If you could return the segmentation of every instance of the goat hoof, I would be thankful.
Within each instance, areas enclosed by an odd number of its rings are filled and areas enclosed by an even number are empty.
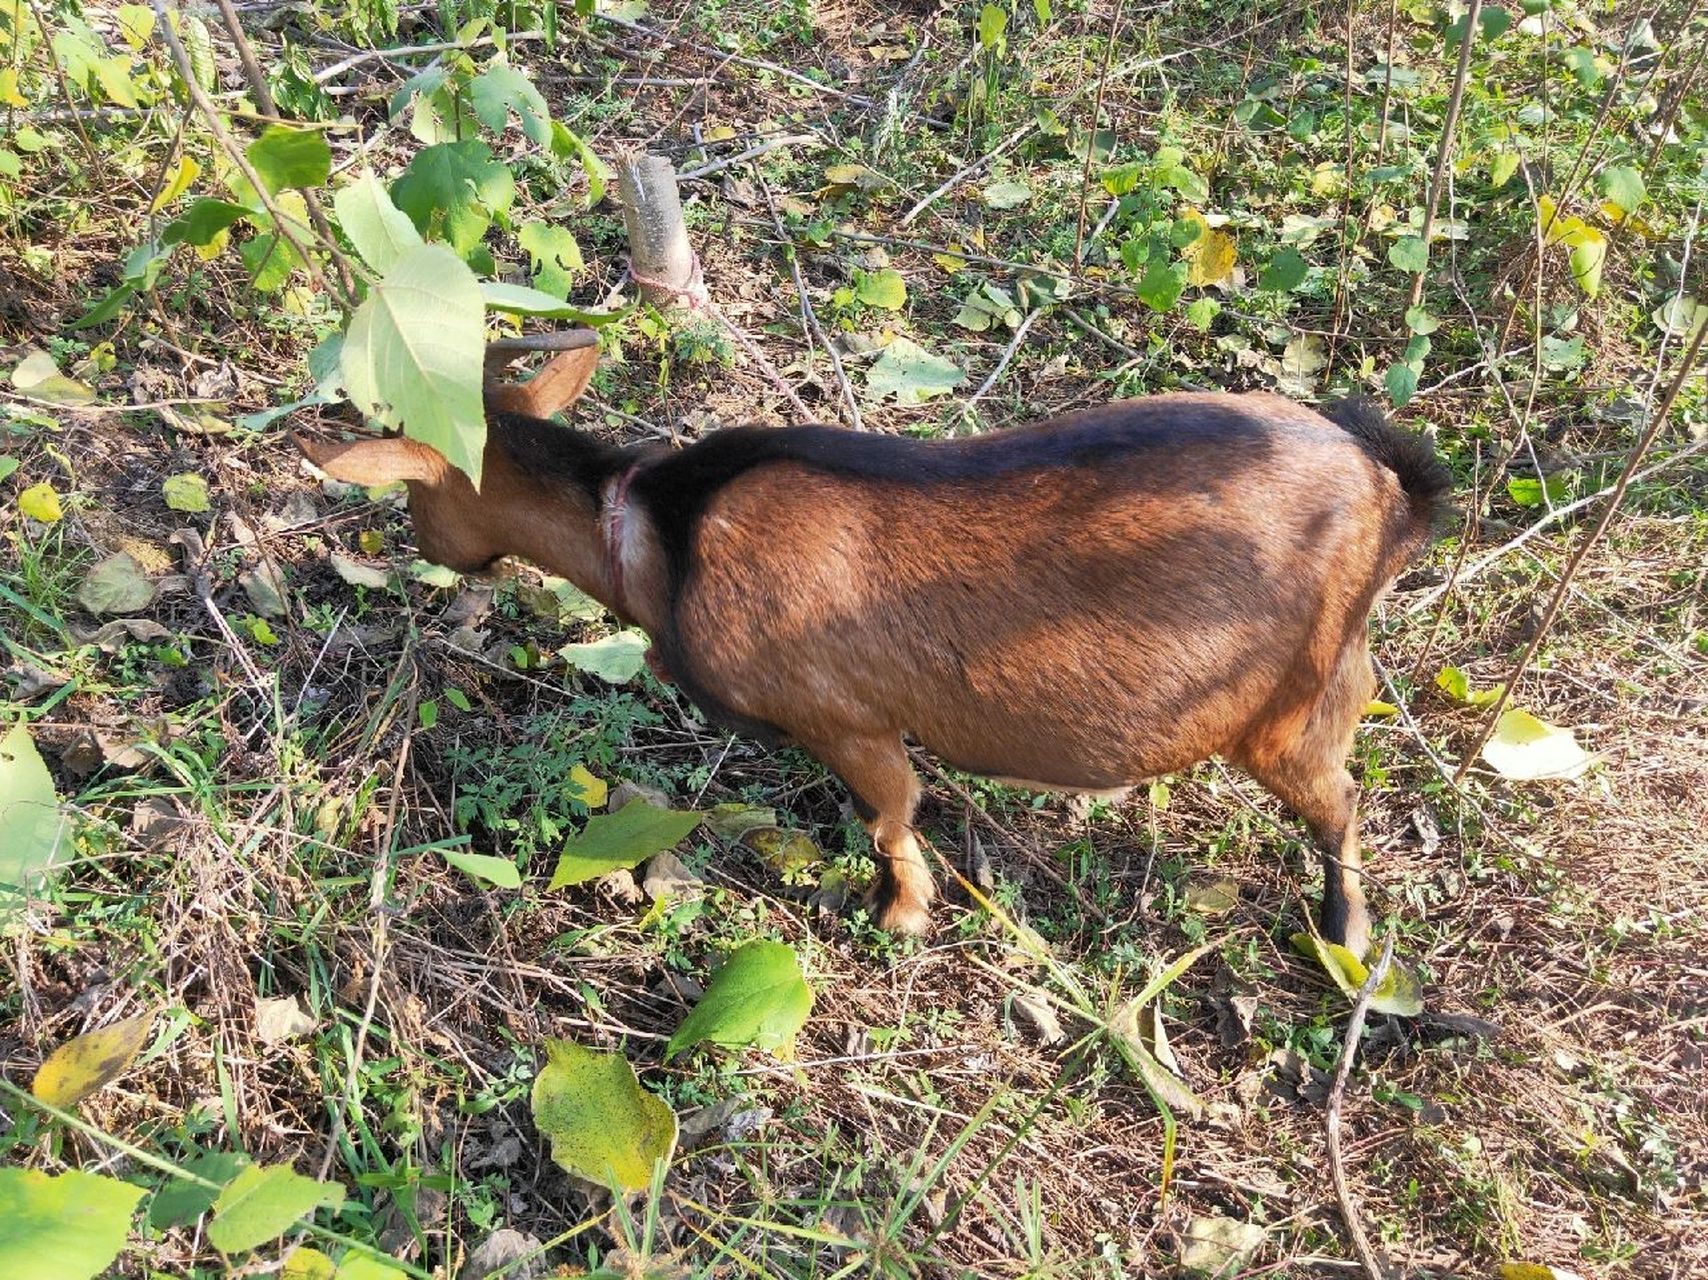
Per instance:
[[[931,912],[927,904],[898,897],[878,907],[875,918],[878,926],[886,931],[896,935],[922,937],[928,936],[932,930]]]

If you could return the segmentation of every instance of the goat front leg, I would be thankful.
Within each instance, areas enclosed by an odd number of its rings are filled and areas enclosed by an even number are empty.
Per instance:
[[[876,924],[894,933],[925,936],[931,929],[930,907],[936,889],[911,823],[921,790],[899,735],[848,739],[832,745],[814,745],[808,749],[839,776],[851,793],[856,812],[871,835],[881,872],[870,901]]]

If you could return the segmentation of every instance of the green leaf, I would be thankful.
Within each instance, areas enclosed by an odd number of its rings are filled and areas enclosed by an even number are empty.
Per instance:
[[[645,664],[645,656],[651,644],[643,632],[630,630],[614,634],[593,642],[568,644],[556,651],[570,666],[598,677],[612,684],[622,684],[634,678]]]
[[[1438,330],[1441,322],[1423,306],[1419,305],[1408,308],[1404,318],[1409,331],[1417,335],[1428,335]]]
[[[1492,187],[1498,190],[1506,185],[1516,173],[1521,159],[1520,151],[1514,149],[1507,149],[1498,153],[1490,165],[1490,182]]]
[[[1200,297],[1190,304],[1185,313],[1188,321],[1201,332],[1207,332],[1222,309],[1222,305],[1218,300],[1207,297]]]
[[[529,254],[535,288],[558,299],[566,299],[576,274],[584,270],[584,261],[577,241],[566,228],[542,222],[531,222],[521,226],[518,233],[518,243]]]
[[[1137,298],[1155,311],[1165,312],[1171,309],[1180,298],[1186,284],[1187,266],[1184,262],[1166,262],[1154,251],[1149,257],[1145,272],[1135,290]]]
[[[545,145],[551,140],[551,120],[547,102],[525,74],[501,62],[493,62],[472,83],[470,88],[475,114],[489,129],[502,130],[508,122],[509,111],[514,110],[520,120],[524,135],[534,144]]]
[[[1342,945],[1321,940],[1310,934],[1300,932],[1292,934],[1292,942],[1307,958],[1314,958],[1349,1000],[1354,1000],[1370,973],[1363,961]],[[1378,1012],[1405,1017],[1415,1017],[1423,1011],[1424,1005],[1419,982],[1396,961],[1390,961],[1389,969],[1372,995],[1369,1007]]]
[[[1416,274],[1427,269],[1429,256],[1428,247],[1420,237],[1408,236],[1397,239],[1388,251],[1388,260],[1394,267],[1411,274]]]
[[[663,809],[636,798],[617,812],[590,817],[582,831],[566,844],[548,887],[554,889],[593,880],[615,870],[632,868],[654,854],[674,847],[700,824],[702,816],[699,812]]]
[[[43,1061],[32,1080],[31,1091],[34,1096],[52,1106],[68,1108],[121,1076],[145,1046],[154,1021],[154,1012],[148,1011],[77,1036],[59,1046]]]
[[[1575,46],[1566,50],[1561,59],[1583,88],[1594,89],[1601,83],[1602,73],[1592,50],[1582,46]]]
[[[52,1176],[35,1170],[0,1168],[0,1274],[11,1280],[90,1280],[106,1271],[123,1251],[132,1215],[146,1188],[74,1169]]]
[[[1013,181],[1003,181],[990,184],[983,189],[982,198],[985,204],[992,209],[1005,210],[1018,207],[1029,201],[1033,194],[1032,189],[1023,182]]]
[[[982,8],[977,26],[977,42],[980,49],[993,49],[1003,38],[1008,21],[1008,11],[996,3],[986,3]]]
[[[1260,276],[1257,288],[1262,291],[1277,292],[1290,292],[1303,283],[1308,272],[1307,263],[1295,249],[1285,248],[1276,254],[1265,267]]]
[[[263,293],[276,292],[283,288],[292,270],[302,262],[300,256],[290,242],[272,233],[264,233],[242,243],[239,247],[239,254],[251,275],[254,286]]]
[[[1599,292],[1602,271],[1607,253],[1607,240],[1597,229],[1585,226],[1573,237],[1575,241],[1569,259],[1574,281],[1589,298],[1595,298]]]
[[[406,1272],[366,1254],[359,1254],[351,1250],[342,1255],[334,1280],[409,1280]],[[288,1275],[283,1280],[293,1280]]]
[[[1597,175],[1595,184],[1598,192],[1608,201],[1617,207],[1622,215],[1628,215],[1636,210],[1646,198],[1646,187],[1640,172],[1634,168],[1622,166],[1608,166]]]
[[[407,215],[395,206],[383,183],[371,173],[367,173],[338,191],[332,200],[339,225],[365,263],[377,273],[386,274],[406,252],[421,245],[421,236]]]
[[[1521,709],[1511,708],[1503,713],[1492,736],[1482,749],[1482,758],[1504,777],[1515,780],[1568,779],[1578,777],[1595,759],[1580,746],[1571,730],[1554,726]]]
[[[483,308],[479,286],[469,268],[444,246],[428,244],[407,251],[356,311],[340,355],[339,367],[351,401],[365,413],[436,449],[479,485],[485,437],[485,421],[481,387],[484,341]]]
[[[1454,701],[1464,703],[1469,701],[1470,684],[1468,675],[1460,668],[1448,665],[1440,670],[1435,680],[1436,686],[1445,692]]]
[[[964,381],[966,373],[950,361],[927,351],[907,338],[897,337],[890,342],[876,362],[868,368],[866,375],[867,390],[874,400],[893,395],[900,405],[915,405],[947,393]]]
[[[1396,408],[1403,408],[1414,396],[1418,387],[1419,375],[1417,370],[1409,364],[1395,363],[1388,368],[1384,380],[1391,400]]]
[[[564,302],[545,292],[525,286],[483,280],[478,288],[484,304],[493,310],[558,319],[568,319],[586,327],[598,327],[621,318],[628,311],[588,311]]]
[[[677,1140],[677,1119],[667,1103],[641,1087],[630,1064],[620,1054],[595,1051],[569,1041],[547,1039],[547,1063],[533,1083],[531,1106],[536,1127],[551,1139],[553,1161],[572,1174],[602,1184],[619,1193],[648,1187],[657,1161],[670,1162]]]
[[[287,188],[317,188],[325,185],[330,174],[331,152],[323,134],[317,130],[296,129],[285,125],[271,125],[246,150],[246,157],[272,196]]]
[[[222,1253],[228,1255],[254,1248],[278,1237],[320,1206],[337,1208],[346,1196],[343,1187],[305,1177],[282,1165],[245,1167],[218,1195],[207,1231],[208,1241]]]
[[[63,405],[78,406],[92,403],[96,397],[94,390],[85,384],[61,373],[52,355],[37,348],[29,352],[11,372],[10,381],[15,388],[33,398]]]
[[[1134,191],[1146,173],[1146,167],[1143,163],[1134,162],[1104,170],[1101,179],[1103,187],[1112,196],[1118,197],[1127,195]]]
[[[705,1041],[726,1048],[759,1047],[786,1062],[794,1058],[795,1040],[813,1005],[813,995],[792,948],[779,942],[760,939],[743,944],[721,966],[704,993],[666,1045],[666,1059]]]
[[[195,201],[181,215],[166,226],[162,234],[162,245],[187,243],[197,246],[206,246],[214,242],[219,235],[239,220],[252,215],[253,211],[242,205],[218,199],[204,198]]]
[[[1663,332],[1689,340],[1693,340],[1697,331],[1708,322],[1708,304],[1700,303],[1689,297],[1675,295],[1671,300],[1651,312],[1651,319]]]
[[[391,192],[395,205],[406,214],[425,238],[443,238],[462,256],[467,257],[479,243],[496,215],[507,212],[514,198],[514,179],[508,167],[496,161],[490,148],[478,139],[429,146],[417,154],[404,174],[393,185]]]
[[[3,481],[17,471],[21,464],[16,457],[9,455],[0,455],[0,481]]]
[[[168,477],[162,484],[162,493],[167,506],[172,510],[189,513],[199,513],[208,511],[210,506],[209,488],[205,479],[197,473],[180,473]]]
[[[78,602],[91,613],[135,613],[147,607],[154,600],[156,589],[140,562],[128,552],[121,551],[108,556],[92,568],[77,592]]]
[[[183,1167],[185,1173],[220,1184],[219,1188],[205,1187],[187,1177],[171,1178],[155,1194],[149,1206],[148,1223],[152,1229],[163,1230],[191,1223],[212,1207],[222,1188],[251,1162],[245,1154],[234,1152],[202,1152]]]
[[[476,879],[506,889],[518,889],[521,884],[520,873],[514,862],[505,858],[452,849],[441,849],[441,853],[449,864]]]
[[[864,304],[892,311],[899,311],[906,304],[907,294],[905,280],[899,272],[889,269],[869,273],[856,268],[854,275],[856,298]]]

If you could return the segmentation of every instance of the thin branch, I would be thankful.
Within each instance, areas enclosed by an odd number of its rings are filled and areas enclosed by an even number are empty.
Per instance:
[[[1642,459],[1665,424],[1680,392],[1693,373],[1697,358],[1708,336],[1708,325],[1698,328],[1663,399],[1632,451],[1606,506],[1589,534],[1575,550],[1561,573],[1557,586],[1526,648],[1509,673],[1473,745],[1464,753],[1455,775],[1455,781],[1461,780],[1491,735],[1525,669],[1538,651],[1570,589],[1574,577],[1589,552],[1597,545],[1618,509]],[[1708,296],[1698,303],[1708,307]]]
[[[747,162],[783,147],[811,143],[824,144],[824,139],[816,133],[786,135],[769,139],[735,155],[711,161],[692,169],[681,171],[677,174],[678,180],[702,179],[724,170]]]
[[[223,24],[237,51],[243,72],[259,111],[274,118],[279,116],[275,101],[231,0],[216,0],[221,13]],[[338,246],[338,242],[316,192],[304,189],[301,194],[313,228],[321,240],[336,268],[346,311],[354,308],[356,301],[355,274]]]
[[[324,290],[329,287],[324,273],[293,230],[295,223],[286,217],[220,117],[218,109],[202,88],[196,76],[188,53],[174,28],[164,0],[150,0],[156,19],[155,30],[166,43],[190,100],[207,124],[211,133],[237,169],[250,184],[263,207],[273,219],[275,230],[294,250],[317,285]]]
[[[1459,57],[1442,130],[1442,135],[1428,194],[1420,236],[1427,252],[1430,242],[1440,197],[1444,188],[1446,169],[1454,147],[1458,119],[1467,80],[1472,49],[1478,32],[1482,0],[1470,0],[1465,17],[1466,27],[1460,43]],[[1416,307],[1420,301],[1428,264],[1417,274],[1412,285],[1408,306]]]
[[[919,201],[902,216],[897,225],[904,227],[910,225],[914,219],[967,177],[984,167],[1035,131],[1039,127],[1035,121],[1028,121],[1010,134],[985,154],[956,171],[952,176]]]
[[[992,372],[969,399],[964,407],[965,411],[970,412],[979,400],[994,388],[1024,339],[1033,322],[1045,313],[1046,308],[1039,308],[1027,313],[1018,326],[1012,338]]]
[[[1392,960],[1393,936],[1390,932],[1385,939],[1381,954],[1358,991],[1327,1100],[1325,1122],[1330,1173],[1339,1206],[1355,1251],[1369,1280],[1387,1280],[1386,1268],[1376,1254],[1365,1230],[1347,1181],[1340,1139],[1341,1110],[1348,1076],[1359,1047],[1372,997],[1389,970]]]
[[[1076,234],[1073,262],[1081,262],[1086,226],[1086,214],[1091,168],[1096,148],[1096,135],[1102,112],[1106,85],[1124,11],[1124,0],[1117,0],[1106,45],[1087,137],[1085,157],[1078,203]]]
[[[768,184],[756,171],[755,175],[778,234],[785,242],[785,253],[794,279],[802,317],[816,340],[826,351],[835,373],[851,427],[857,431],[865,429],[856,398],[838,352],[823,330],[812,306],[797,252],[789,240]]]

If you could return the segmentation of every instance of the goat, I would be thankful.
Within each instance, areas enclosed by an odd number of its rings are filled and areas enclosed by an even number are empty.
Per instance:
[[[818,426],[725,428],[677,452],[658,445],[618,447],[541,419],[581,394],[598,356],[593,346],[561,353],[531,384],[490,386],[481,490],[430,447],[403,437],[297,445],[331,477],[369,485],[403,479],[421,555],[467,573],[518,554],[567,579],[652,637],[652,664],[716,722],[770,742],[799,744],[842,779],[880,857],[875,919],[893,932],[927,933],[934,886],[912,823],[920,793],[904,734],[964,771],[1044,790],[1113,791],[1219,754],[1241,766],[1305,821],[1326,864],[1321,932],[1362,956],[1371,940],[1357,832],[1357,787],[1345,766],[1356,724],[1375,687],[1365,634],[1372,605],[1430,538],[1453,482],[1425,438],[1396,431],[1372,405],[1342,401],[1319,413],[1269,393],[1155,395],[969,438],[925,441]]]

